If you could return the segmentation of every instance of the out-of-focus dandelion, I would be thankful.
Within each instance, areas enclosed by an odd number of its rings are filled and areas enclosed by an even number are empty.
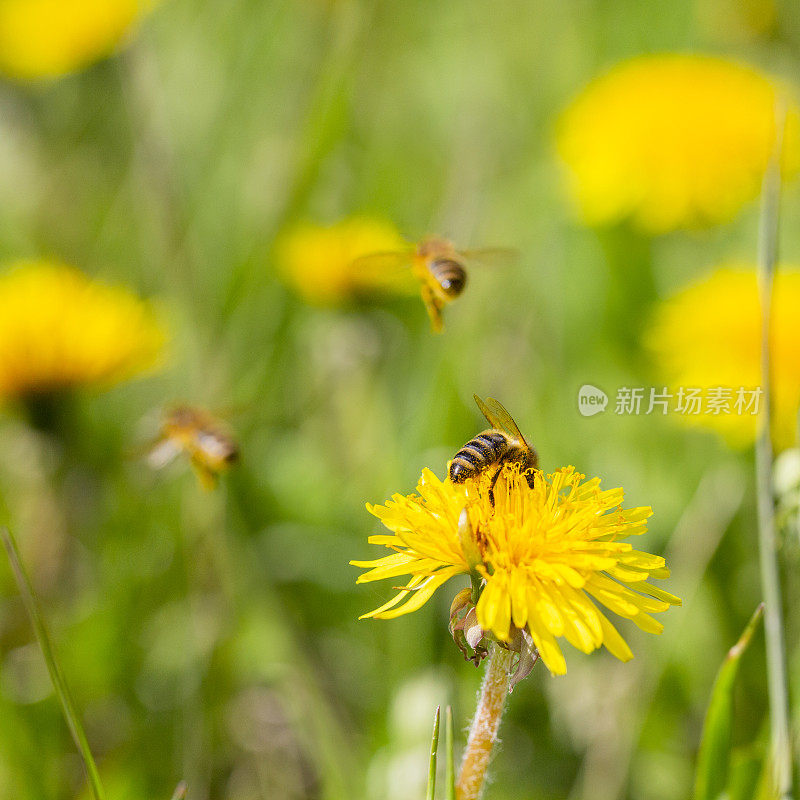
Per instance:
[[[17,262],[0,277],[0,398],[28,399],[79,387],[106,387],[129,378],[153,366],[163,347],[165,332],[146,303],[140,300],[126,288],[109,286],[94,282],[77,270],[59,263],[43,261]]]
[[[570,189],[586,222],[597,226],[628,219],[643,232],[655,234],[677,229],[719,223],[732,219],[745,204],[757,197],[775,138],[775,97],[786,92],[778,81],[748,66],[712,56],[665,54],[638,57],[623,63],[590,83],[563,113],[557,135],[558,149],[567,167]],[[783,166],[785,176],[794,175],[800,168],[800,118],[796,104],[790,106],[786,124]]]
[[[153,469],[159,469],[167,465],[182,452],[188,456],[202,486],[208,490],[215,488],[220,474],[226,471],[237,461],[239,454],[238,446],[230,433],[221,422],[205,410],[187,406],[178,406],[167,412],[163,420],[161,437],[148,454],[148,460]]]
[[[154,4],[154,0],[0,0],[0,70],[15,78],[29,80],[56,78],[81,69],[113,53],[129,33],[143,14]]]
[[[761,381],[760,310],[755,269],[740,266],[718,268],[701,281],[683,289],[656,310],[646,337],[647,345],[671,391],[684,404],[674,416],[685,424],[710,428],[720,433],[734,446],[747,446],[755,441]],[[776,449],[782,450],[796,442],[798,410],[800,403],[800,269],[783,267],[776,275],[772,314],[771,344],[772,390],[772,435]],[[699,402],[690,409],[691,392],[696,391]]]
[[[439,480],[431,470],[424,470],[415,495],[396,495],[384,505],[366,507],[393,533],[369,537],[370,543],[383,545],[397,552],[378,560],[350,562],[369,571],[359,576],[359,583],[411,575],[406,585],[388,602],[364,616],[387,620],[417,610],[450,578],[463,573],[476,578],[475,617],[480,630],[507,645],[521,632],[527,633],[552,674],[566,673],[566,663],[557,639],[562,637],[586,654],[603,645],[623,662],[633,657],[628,646],[597,604],[602,605],[648,632],[661,633],[663,625],[650,615],[681,602],[678,598],[647,582],[648,577],[665,578],[670,575],[663,558],[633,549],[624,538],[645,533],[650,507],[622,510],[623,489],[601,490],[599,478],[587,479],[570,466],[548,475],[536,470],[532,488],[516,465],[505,466],[490,496],[493,477],[486,471],[462,484]],[[459,517],[466,508],[469,524],[459,526]]]
[[[783,531],[787,535],[800,538],[800,448],[791,448],[781,453],[775,460],[773,481],[776,509],[776,522],[778,529]]]
[[[319,305],[333,305],[377,293],[413,294],[416,289],[414,281],[409,276],[388,271],[379,263],[372,270],[356,263],[359,258],[373,253],[395,251],[405,248],[407,244],[393,225],[385,220],[367,217],[351,217],[330,226],[322,226],[310,223],[299,224],[287,231],[278,242],[276,252],[279,267],[286,280],[307,302]]]

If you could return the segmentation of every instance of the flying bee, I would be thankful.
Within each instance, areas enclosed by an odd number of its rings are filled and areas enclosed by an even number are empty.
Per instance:
[[[492,480],[489,492],[490,502],[494,505],[493,490],[504,465],[514,463],[519,464],[521,470],[525,475],[529,486],[533,487],[534,474],[532,470],[538,468],[538,455],[535,449],[529,445],[511,416],[498,400],[490,397],[484,402],[479,396],[474,395],[475,402],[492,427],[478,434],[459,450],[450,463],[449,474],[452,483],[462,483],[470,478],[476,477],[485,470],[497,466],[496,471]]]
[[[222,423],[205,410],[184,405],[169,410],[163,418],[160,437],[150,451],[147,458],[149,465],[155,469],[162,468],[171,462],[182,452],[188,456],[202,486],[209,490],[215,488],[220,474],[231,466],[238,458],[239,453],[237,444]]]
[[[467,265],[473,263],[489,264],[506,263],[514,258],[514,250],[495,248],[471,250],[457,250],[452,242],[443,238],[429,237],[403,251],[367,254],[356,259],[352,264],[356,270],[363,269],[373,273],[377,270],[387,272],[407,271],[419,281],[422,299],[430,318],[433,332],[441,332],[443,326],[442,309],[463,293],[467,283]]]

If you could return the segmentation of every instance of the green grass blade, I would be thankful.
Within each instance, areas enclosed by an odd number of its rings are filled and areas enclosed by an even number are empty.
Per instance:
[[[456,785],[454,755],[454,746],[453,727],[452,708],[448,705],[446,709],[445,729],[446,769],[445,775],[446,791],[446,800],[456,800]]]
[[[431,745],[429,772],[426,796],[426,800],[434,800],[435,795],[437,760],[439,738],[440,718],[440,706],[436,707]]]
[[[728,800],[753,800],[758,797],[759,782],[763,772],[768,763],[765,757],[766,748],[760,743],[753,746],[733,751],[731,759],[727,793]]]
[[[785,102],[779,102],[776,112],[776,138],[768,167],[763,180],[758,253],[758,278],[761,307],[761,375],[763,404],[759,416],[759,433],[756,443],[756,473],[759,555],[762,588],[765,605],[765,628],[767,663],[767,676],[771,729],[771,751],[776,791],[781,800],[792,798],[793,787],[784,632],[773,493],[773,457],[771,437],[771,418],[772,376],[770,346],[771,315],[774,281],[778,254],[782,140],[786,117]]]
[[[45,660],[56,694],[59,700],[68,726],[74,741],[83,759],[89,783],[95,800],[105,800],[105,796],[96,764],[90,750],[84,730],[75,708],[51,641],[49,633],[35,593],[23,565],[16,542],[7,528],[0,528],[0,536],[6,549],[23,601],[32,623],[37,640]]]
[[[757,608],[737,643],[730,649],[715,679],[705,720],[699,752],[695,783],[695,800],[718,800],[727,790],[731,757],[731,745],[733,710],[733,690],[741,658],[748,646],[764,611],[764,603]]]

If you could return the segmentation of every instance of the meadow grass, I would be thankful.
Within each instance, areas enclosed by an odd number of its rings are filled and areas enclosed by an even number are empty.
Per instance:
[[[522,10],[517,3],[402,3],[163,0],[121,54],[52,84],[0,83],[0,253],[4,261],[51,255],[154,300],[171,334],[163,368],[104,392],[80,391],[50,429],[33,429],[17,403],[6,403],[1,420],[0,486],[6,523],[15,532],[109,799],[165,797],[185,778],[191,799],[424,797],[430,769],[431,711],[445,705],[446,759],[438,749],[438,796],[448,796],[481,679],[447,634],[448,597],[438,597],[412,616],[382,623],[356,617],[387,599],[379,586],[356,587],[350,559],[372,557],[365,537],[380,530],[363,506],[411,490],[425,465],[443,477],[446,461],[485,424],[472,404],[472,393],[502,397],[550,469],[567,463],[626,491],[626,504],[654,507],[645,549],[666,555],[683,608],[668,612],[662,637],[648,637],[622,622],[636,657],[630,664],[571,650],[565,677],[552,678],[539,668],[512,693],[486,797],[587,800],[682,800],[691,794],[704,716],[718,667],[761,599],[752,449],[734,450],[711,432],[686,429],[659,415],[613,413],[618,388],[663,384],[640,339],[654,303],[731,257],[751,259],[759,223],[755,202],[725,225],[649,238],[621,223],[599,231],[583,226],[568,203],[554,144],[557,115],[588,80],[624,57],[661,50],[722,52],[792,79],[800,61],[798,11],[779,2],[767,28],[748,28],[734,3],[592,1],[577,7],[548,0]],[[281,280],[274,250],[277,235],[299,221],[331,223],[357,213],[381,215],[412,240],[437,232],[467,246],[514,246],[520,259],[505,270],[473,270],[465,295],[445,310],[445,333],[434,338],[419,298],[388,298],[320,308],[307,305]],[[85,778],[9,570],[0,569],[0,800],[65,800],[85,793]],[[176,400],[204,406],[228,421],[242,447],[241,461],[211,494],[202,491],[185,461],[154,474],[139,456],[157,435],[159,410]],[[739,757],[758,741],[769,705],[764,643],[756,636],[739,664],[731,738]],[[778,533],[784,585],[788,713],[797,719],[798,543]],[[588,382],[607,392],[610,406],[594,418],[577,413],[577,389]],[[783,259],[798,262],[800,231],[789,223],[779,232]],[[797,183],[785,185],[783,219],[793,220],[800,208]]]

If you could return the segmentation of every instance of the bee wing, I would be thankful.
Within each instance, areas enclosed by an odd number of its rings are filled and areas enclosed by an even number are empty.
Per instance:
[[[474,395],[475,401],[481,411],[492,426],[497,429],[505,432],[516,439],[521,442],[527,442],[511,416],[500,402],[494,398],[488,397],[485,402],[478,396]]]
[[[389,290],[412,294],[419,291],[419,281],[415,276],[413,269],[415,251],[411,249],[403,251],[387,252],[377,252],[357,257],[350,263],[350,268],[356,277],[363,276],[363,283],[378,288],[382,286]]]
[[[470,265],[476,265],[480,267],[498,268],[507,266],[516,261],[519,255],[518,251],[512,248],[484,248],[480,249],[460,250],[457,253]]]
[[[410,271],[413,263],[414,250],[410,249],[402,251],[382,252],[369,253],[355,258],[351,263],[351,268],[356,272],[364,272],[372,276],[379,272],[389,275],[397,275]]]
[[[378,270],[395,271],[403,270],[411,267],[414,254],[414,250],[409,249],[400,251],[381,252],[367,253],[356,258],[350,263],[354,268],[372,271]]]
[[[164,438],[155,443],[149,450],[146,455],[146,459],[149,466],[153,469],[157,470],[166,466],[175,459],[181,451],[181,446],[169,438]]]
[[[197,438],[197,451],[202,454],[202,458],[210,464],[228,464],[233,462],[238,456],[238,447],[235,441],[231,438],[218,432],[203,431],[198,433]]]

